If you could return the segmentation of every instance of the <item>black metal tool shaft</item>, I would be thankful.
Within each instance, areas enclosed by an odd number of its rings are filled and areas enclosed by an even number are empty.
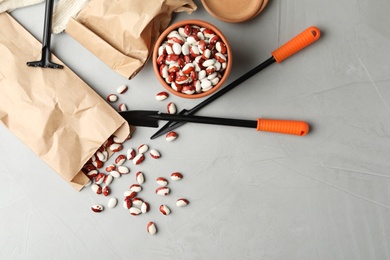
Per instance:
[[[240,77],[222,89],[206,99],[191,109],[189,110],[182,110],[179,114],[183,115],[187,115],[194,114],[202,108],[209,104],[213,101],[220,97],[248,79],[275,62],[275,58],[273,56],[268,59],[262,63]],[[186,123],[185,122],[181,122],[169,121],[154,134],[150,139],[153,139],[175,129]]]
[[[51,53],[50,49],[51,39],[52,15],[53,11],[53,1],[55,0],[46,0],[45,7],[44,28],[43,33],[42,52],[41,56],[41,60],[37,61],[27,62],[27,66],[49,68],[62,69],[63,67],[62,65],[51,62]]]
[[[241,127],[256,128],[257,126],[257,121],[255,120],[244,120],[240,119],[222,118],[216,117],[194,116],[190,115],[172,114],[159,113],[157,114],[151,114],[146,117],[152,118],[158,120],[169,120],[179,122],[185,122],[207,124],[219,125],[234,126]]]

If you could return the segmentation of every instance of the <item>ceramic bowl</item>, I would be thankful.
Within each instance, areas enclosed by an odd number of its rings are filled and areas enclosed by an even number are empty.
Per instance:
[[[192,99],[205,97],[217,91],[224,84],[230,73],[232,65],[232,53],[231,48],[226,38],[220,30],[213,25],[205,21],[199,20],[182,20],[171,25],[160,35],[154,47],[152,58],[154,71],[157,78],[164,88],[173,94],[180,97]],[[193,28],[197,28],[205,36],[206,32],[202,28],[210,29],[217,37],[213,38],[208,44],[208,40],[211,37],[206,37],[205,41],[211,54],[210,58],[205,58],[197,63],[199,67],[195,66],[194,71],[190,74],[186,73],[190,70],[184,70],[183,66],[188,63],[195,64],[196,49],[189,54],[188,51],[182,52],[178,55],[174,53],[169,57],[174,57],[167,59],[173,48],[178,53],[178,45],[174,46],[167,52],[166,48],[159,48],[164,44],[172,45],[175,41],[180,44],[183,48],[181,40],[196,46],[201,37],[196,38],[194,43],[182,33],[187,24],[191,27],[193,32]],[[207,90],[207,86],[207,82],[202,85],[206,87],[200,89],[196,84],[194,78],[199,78],[203,79],[204,72],[200,74],[200,70],[206,71],[206,65],[203,61],[215,59],[214,60],[220,59],[221,53],[216,46],[218,41],[222,42],[226,48],[225,54],[226,62],[219,62],[222,68],[217,72],[220,81],[214,80],[211,88]],[[179,80],[179,75],[186,75],[189,80]],[[175,39],[175,31],[182,35],[181,39]],[[170,72],[164,71],[161,64],[165,64],[165,70],[171,68]],[[207,71],[206,79],[208,77],[213,65]],[[180,68],[179,72],[175,71],[174,65]],[[215,65],[217,71],[219,66],[216,61]],[[198,33],[188,33],[192,30],[187,30],[187,34],[193,34]],[[167,80],[167,75],[172,76]],[[174,61],[177,58],[179,58],[178,62]],[[165,56],[160,56],[163,52]],[[171,83],[173,77],[174,84]],[[212,80],[213,75],[209,76]],[[203,55],[200,51],[199,55]],[[207,33],[208,36],[212,35]],[[184,60],[188,61],[183,63]],[[215,42],[213,41],[219,39]]]

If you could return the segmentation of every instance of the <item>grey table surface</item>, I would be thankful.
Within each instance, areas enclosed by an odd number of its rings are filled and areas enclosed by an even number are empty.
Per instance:
[[[132,173],[117,180],[112,185],[113,195],[121,201],[125,189],[135,181],[134,173],[141,170],[148,176],[141,196],[151,204],[151,212],[134,218],[120,205],[96,215],[89,208],[95,203],[106,205],[107,198],[93,194],[89,187],[77,192],[1,124],[0,133],[0,259],[376,259],[390,259],[390,106],[390,0],[340,0],[318,1],[309,0],[287,1],[270,1],[264,11],[254,19],[245,23],[231,24],[220,21],[209,15],[198,0],[198,10],[191,14],[181,13],[174,16],[173,21],[196,18],[211,22],[222,30],[232,46],[234,61],[229,83],[270,57],[272,51],[312,24],[320,28],[322,35],[316,43],[280,64],[274,64],[202,110],[199,115],[234,117],[246,119],[261,117],[304,120],[310,123],[310,133],[304,137],[258,132],[251,129],[218,126],[187,124],[177,130],[179,138],[169,143],[163,138],[149,139],[155,128],[138,128],[126,147],[135,147],[144,143],[161,151],[162,157],[157,161],[148,160],[138,167],[127,161]],[[201,101],[178,98],[172,95],[164,102],[155,101],[155,94],[162,90],[149,62],[134,79],[128,80],[113,71],[66,33],[52,36],[52,51],[104,98],[122,84],[129,85],[129,91],[121,97],[130,109],[151,109],[164,111],[168,100],[174,102],[179,109],[191,107]],[[42,39],[44,3],[12,11],[12,15],[38,39]],[[174,171],[181,171],[185,177],[179,182],[171,182],[172,194],[165,198],[154,195],[156,176],[167,176]],[[174,200],[182,195],[190,200],[188,207],[176,208]],[[154,220],[159,232],[153,237],[146,232],[146,224]],[[164,202],[172,208],[172,215],[164,216],[157,209]]]

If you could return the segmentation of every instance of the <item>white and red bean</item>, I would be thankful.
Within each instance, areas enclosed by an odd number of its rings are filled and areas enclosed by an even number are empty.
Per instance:
[[[108,173],[114,178],[118,178],[122,176],[121,175],[118,171],[114,170]]]
[[[185,206],[189,204],[189,201],[187,199],[183,198],[179,198],[176,202],[176,206],[181,207]]]
[[[145,158],[143,154],[141,153],[137,155],[133,158],[133,164],[136,165],[137,165],[143,162]]]
[[[110,172],[116,169],[116,166],[112,164],[110,166],[109,164],[106,168],[106,172]]]
[[[121,111],[127,111],[128,110],[126,104],[122,103],[121,103],[118,108],[120,112]]]
[[[105,208],[101,205],[95,204],[97,205],[93,205],[91,208],[93,212],[99,213],[103,211],[104,209]]]
[[[122,144],[116,143],[114,143],[110,145],[109,149],[113,152],[117,152],[122,150],[123,148]]]
[[[109,94],[107,97],[107,101],[112,102],[112,103],[117,101],[118,100],[118,96],[117,96],[114,94]]]
[[[123,206],[124,208],[129,210],[132,206],[132,200],[130,198],[126,197],[123,202]]]
[[[136,192],[140,192],[142,190],[142,186],[138,184],[132,184],[129,189],[132,191]]]
[[[93,192],[97,194],[101,194],[102,193],[102,189],[100,185],[98,184],[92,184],[91,188]]]
[[[116,207],[116,206],[118,202],[119,201],[115,198],[113,197],[109,199],[107,205],[109,208],[113,208]]]
[[[170,193],[170,189],[168,187],[162,186],[164,187],[160,187],[156,189],[155,193],[158,195],[162,196],[166,196]]]
[[[169,215],[171,211],[168,206],[167,206],[163,204],[164,205],[161,205],[159,209],[162,214],[165,215]]]
[[[105,176],[106,175],[102,173],[98,173],[95,178],[95,183],[99,185],[103,183]]]
[[[136,173],[136,180],[138,183],[139,184],[143,184],[145,180],[144,174],[140,171]]]
[[[150,156],[155,159],[157,159],[161,157],[160,152],[155,149],[151,149],[150,152]]]
[[[113,176],[109,174],[105,176],[103,181],[105,185],[110,185],[111,184],[113,180]]]
[[[122,94],[124,94],[128,89],[129,88],[125,85],[122,85],[117,88],[117,93]]]
[[[138,152],[139,154],[143,154],[149,150],[149,146],[145,144],[143,144],[138,147]]]
[[[176,132],[171,131],[167,133],[166,136],[166,141],[170,142],[176,139],[178,135],[177,134]]]
[[[127,159],[129,160],[133,160],[136,155],[136,153],[134,149],[130,148],[127,150]]]
[[[157,184],[161,186],[167,186],[168,184],[168,183],[167,179],[166,179],[162,177],[158,177],[156,180]]]
[[[142,199],[135,197],[137,198],[133,198],[132,200],[132,204],[133,204],[137,206],[141,207],[144,202]]]
[[[162,101],[168,98],[168,96],[169,96],[167,92],[163,91],[164,92],[158,92],[160,93],[156,94],[156,100],[161,101]],[[165,77],[162,75],[165,79],[168,75],[169,74],[166,74],[166,76]],[[164,68],[167,68],[165,65]],[[166,70],[166,73],[168,72]],[[165,73],[163,74],[165,75]],[[161,72],[161,69],[160,70]]]
[[[117,167],[117,171],[122,175],[128,174],[130,171],[131,170],[127,167],[122,165]]]
[[[149,203],[145,202],[143,202],[141,206],[141,211],[142,213],[146,213],[150,210],[150,206]]]
[[[121,154],[117,156],[115,160],[115,164],[118,166],[122,165],[126,160],[126,156],[122,154]]]
[[[173,102],[169,102],[167,106],[167,110],[169,114],[175,114],[177,110],[176,107],[176,106]]]
[[[137,192],[129,190],[124,192],[124,197],[127,198],[132,199],[136,197],[137,193]]]
[[[129,211],[131,215],[136,216],[141,214],[142,212],[140,211],[142,210],[136,207],[130,207]]]
[[[153,223],[155,222],[149,222],[147,225],[147,232],[152,235],[155,235],[157,233],[157,229],[155,224]]]
[[[108,186],[104,186],[102,189],[102,193],[104,196],[108,196],[111,192],[110,188]]]
[[[171,179],[175,181],[180,180],[184,177],[183,176],[182,174],[178,172],[175,172],[171,174]]]

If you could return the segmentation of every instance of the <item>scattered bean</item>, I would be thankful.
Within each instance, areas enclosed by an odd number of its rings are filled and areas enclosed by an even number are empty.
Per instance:
[[[98,184],[92,184],[91,187],[92,191],[97,194],[101,194],[102,193],[102,189],[100,185]]]
[[[188,200],[184,198],[181,198],[176,201],[176,205],[179,207],[181,207],[185,206],[189,204],[189,201]]]
[[[121,165],[122,166],[118,166],[117,169],[118,172],[123,175],[127,174],[131,171],[130,170],[128,167]]]
[[[132,200],[132,204],[136,205],[137,206],[142,206],[142,205],[144,201],[142,199],[135,197],[137,198],[133,198]]]
[[[94,179],[97,175],[99,173],[98,170],[92,170],[86,174],[88,178],[89,177],[90,179]]]
[[[117,156],[115,160],[115,164],[119,166],[123,164],[126,160],[126,156],[122,154],[121,154]]]
[[[135,192],[139,192],[143,189],[142,188],[139,184],[133,184],[130,186],[130,190]]]
[[[169,96],[167,92],[163,91],[164,92],[158,92],[160,93],[156,94],[156,100],[161,101],[162,101],[168,98],[168,96]],[[167,68],[165,65],[164,68]],[[167,74],[166,77],[168,76]]]
[[[113,152],[118,152],[122,150],[123,148],[122,144],[114,143],[110,145],[109,149]]]
[[[184,177],[183,176],[182,174],[178,172],[175,172],[171,174],[171,179],[175,181],[180,180]]]
[[[93,212],[99,213],[103,211],[104,209],[105,208],[101,205],[95,204],[97,205],[93,205],[91,208]]]
[[[118,108],[120,112],[121,111],[127,111],[128,110],[126,105],[123,103],[121,103]]]
[[[109,208],[113,208],[116,207],[118,200],[115,198],[113,197],[109,199],[107,204]]]
[[[157,233],[157,229],[155,224],[153,223],[155,222],[149,222],[147,225],[147,232],[152,235],[155,235]]]
[[[133,160],[136,155],[136,151],[135,153],[134,149],[130,148],[127,150],[127,159],[129,160]]]
[[[109,164],[106,168],[106,172],[110,172],[116,169],[116,166],[112,164],[110,166]]]
[[[136,173],[136,180],[138,183],[139,184],[143,184],[145,180],[144,175],[143,173],[139,171],[139,172]]]
[[[114,170],[108,173],[111,175],[113,176],[111,177],[117,178],[121,177],[121,174],[117,171]]]
[[[129,190],[130,191],[125,191],[124,193],[124,197],[127,198],[128,198],[132,199],[136,197],[137,193],[137,192]]]
[[[104,181],[103,180],[104,184],[109,185],[111,184],[113,180],[113,176],[109,174],[107,174],[106,176],[105,174]]]
[[[122,94],[124,94],[128,89],[129,88],[125,85],[122,85],[117,88],[117,93]]]
[[[136,165],[137,165],[143,162],[145,158],[143,154],[141,154],[143,153],[139,154],[136,156],[135,157],[133,160],[133,164]]]
[[[168,185],[168,181],[164,178],[162,177],[158,177],[156,180],[157,184],[161,186],[165,186]]]
[[[95,178],[95,183],[98,184],[102,184],[104,180],[105,176],[106,175],[102,173],[98,173]]]
[[[178,135],[177,134],[176,132],[170,131],[172,132],[168,132],[166,135],[166,139],[169,143],[170,142],[176,139]]]
[[[145,144],[143,144],[139,146],[138,149],[138,153],[143,154],[149,150],[149,146]]]
[[[131,215],[136,216],[141,214],[142,212],[140,211],[142,210],[136,207],[130,207],[129,211]]]
[[[161,205],[159,209],[162,214],[165,215],[169,215],[171,211],[168,206],[167,206],[163,204],[164,205]]]
[[[171,103],[168,103],[167,108],[168,113],[171,114],[175,114],[177,110],[176,107],[176,106],[173,102],[169,102]]]
[[[145,202],[143,202],[141,206],[141,211],[142,213],[146,213],[150,210],[150,206],[149,203]]]
[[[99,169],[103,167],[104,163],[101,161],[97,159],[91,163],[95,166],[95,167]]]
[[[156,150],[155,149],[151,149],[153,150],[150,150],[150,154],[152,158],[157,159],[161,157],[160,153]]]
[[[123,202],[123,207],[126,209],[130,209],[132,206],[132,202],[131,198],[128,198],[126,197]]]
[[[108,196],[111,192],[109,187],[107,186],[105,186],[102,188],[102,192],[104,196]]]
[[[118,98],[115,94],[111,94],[107,96],[107,101],[112,102],[112,103],[117,101],[118,99]]]
[[[161,187],[157,188],[155,192],[157,195],[166,196],[170,193],[170,189],[167,187]]]

